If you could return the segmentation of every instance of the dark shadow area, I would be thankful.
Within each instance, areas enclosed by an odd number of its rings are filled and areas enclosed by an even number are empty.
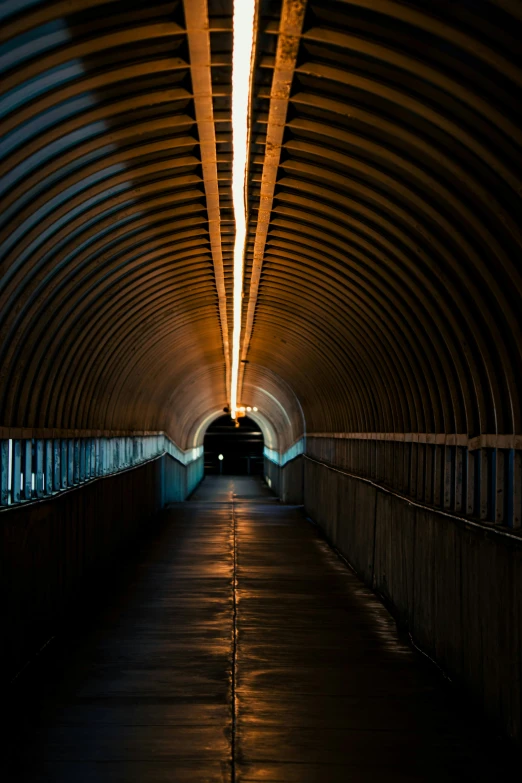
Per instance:
[[[64,705],[74,692],[80,689],[92,665],[92,661],[85,662],[86,657],[105,629],[112,624],[117,625],[135,591],[135,586],[144,562],[155,556],[164,539],[166,516],[165,512],[158,512],[149,522],[146,529],[120,550],[118,557],[113,560],[110,568],[101,568],[86,577],[74,597],[74,602],[63,613],[52,635],[12,681],[4,687],[4,704],[10,715],[9,723],[4,733],[5,751],[0,762],[0,779],[25,781],[31,774],[30,769],[39,745],[44,741],[46,727],[54,722],[60,723]],[[69,771],[65,768],[63,775],[36,777],[40,780],[65,780]]]
[[[7,781],[61,783],[103,781],[170,780],[173,765],[181,780],[212,779],[226,763],[227,743],[220,726],[225,725],[229,714],[227,704],[229,656],[226,641],[230,635],[230,611],[226,600],[231,590],[227,554],[229,520],[215,519],[199,528],[165,510],[154,517],[147,533],[121,554],[112,571],[82,593],[64,625],[11,686],[5,702],[11,719],[4,733],[5,750],[0,761],[0,779]],[[213,565],[200,556],[202,540],[220,549]],[[158,634],[154,629],[160,615],[165,617],[165,605],[170,619]],[[180,724],[187,730],[181,749],[174,747]],[[151,741],[157,758],[146,758]],[[208,629],[208,621],[215,619],[218,629]],[[185,602],[193,607],[187,616]],[[176,687],[172,676],[181,678]]]
[[[506,743],[460,700],[458,693],[426,659],[418,655],[398,636],[394,621],[375,597],[337,557],[297,508],[239,500],[238,492],[252,497],[260,492],[259,478],[207,479],[217,492],[208,498],[219,502],[221,488],[233,490],[237,504],[174,504],[157,518],[147,540],[120,561],[114,580],[95,590],[20,683],[9,710],[9,730],[3,780],[25,783],[152,783],[241,780],[298,783],[380,782],[481,783],[511,780],[514,755]],[[238,698],[232,722],[231,685],[234,681]],[[235,675],[232,668],[233,629],[237,629]]]
[[[253,420],[246,416],[239,419],[238,427],[228,414],[217,419],[210,425],[205,434],[204,443],[205,475],[263,475],[263,459],[264,439],[259,427]]]

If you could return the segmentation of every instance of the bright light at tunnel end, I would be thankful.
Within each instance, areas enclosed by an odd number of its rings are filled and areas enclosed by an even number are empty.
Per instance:
[[[246,235],[246,177],[248,148],[251,69],[254,40],[254,24],[256,0],[234,0],[233,19],[232,97],[232,135],[233,145],[232,188],[235,225],[235,235],[233,273],[233,326],[230,394],[230,409],[232,419],[236,418],[238,393],[243,285],[244,259]]]

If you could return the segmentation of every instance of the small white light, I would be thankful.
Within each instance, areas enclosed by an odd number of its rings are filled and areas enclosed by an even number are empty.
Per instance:
[[[240,412],[244,413],[245,411],[245,406],[242,406],[239,408]]]
[[[247,406],[246,411],[249,412],[253,409],[249,406]]]
[[[258,410],[258,408],[254,406],[253,409],[254,412],[257,412]]]
[[[224,458],[223,454],[219,454],[218,457],[218,458],[221,462]]]

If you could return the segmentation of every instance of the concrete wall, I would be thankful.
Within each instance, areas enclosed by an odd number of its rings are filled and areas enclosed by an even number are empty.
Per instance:
[[[269,485],[276,495],[280,497],[281,493],[281,468],[273,462],[265,457],[264,460],[264,474],[267,484]]]
[[[282,467],[265,458],[264,463],[264,468],[265,480],[270,479],[269,483],[274,492],[279,496],[282,502],[294,505],[299,505],[303,503],[303,458],[298,456]]]
[[[184,499],[201,479],[203,472],[203,458],[186,467],[169,456],[164,456],[135,468],[96,480],[43,501],[14,506],[0,512],[0,574],[2,594],[2,677],[9,681],[55,632],[85,583],[108,569],[121,551],[145,532],[153,517],[166,503]]]
[[[439,663],[452,679],[466,688],[474,700],[501,729],[520,743],[522,738],[522,540],[498,532],[492,527],[461,522],[434,511],[417,508],[407,501],[354,477],[343,475],[327,466],[305,459],[305,509],[309,516],[322,526],[331,542],[343,553],[365,582],[381,594],[402,624],[407,627],[418,645]]]

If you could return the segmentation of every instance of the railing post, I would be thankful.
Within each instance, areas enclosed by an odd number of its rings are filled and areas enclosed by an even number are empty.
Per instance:
[[[506,467],[505,454],[504,450],[496,448],[492,452],[492,470],[491,493],[492,515],[492,520],[499,524],[503,524],[505,517],[505,503]]]
[[[91,478],[91,474],[90,470],[91,466],[91,450],[92,438],[85,438],[84,465],[84,480],[87,481]]]
[[[9,467],[9,439],[0,440],[0,506],[7,506],[9,503],[9,476],[10,472]]]
[[[434,445],[433,464],[433,505],[440,507],[442,503],[441,493],[442,489],[442,457],[441,446],[437,444]]]
[[[61,437],[60,442],[60,484],[62,489],[67,488],[68,484],[68,444],[67,439]]]
[[[75,477],[75,473],[74,469],[75,465],[75,439],[69,438],[67,441],[67,486],[73,486]]]
[[[119,438],[115,438],[113,442],[113,456],[111,468],[111,472],[119,470],[121,463],[120,440]]]
[[[23,482],[23,500],[29,500],[32,498],[33,484],[33,477],[32,473],[33,463],[33,441],[30,439],[26,439],[22,441],[22,460]]]
[[[96,439],[91,437],[90,442],[90,478],[96,478]]]
[[[54,464],[53,459],[54,455],[53,450],[53,441],[50,439],[45,439],[45,465],[44,469],[45,473],[44,491],[44,495],[51,495],[53,490],[53,470]]]
[[[44,495],[45,478],[44,471],[44,466],[45,452],[44,448],[45,444],[42,439],[36,439],[34,443],[35,455],[35,494],[37,498],[42,498]]]
[[[476,498],[476,486],[477,463],[475,452],[472,452],[468,449],[466,449],[466,500],[466,504],[467,514],[471,516],[475,516]]]
[[[407,496],[409,493],[409,480],[410,472],[411,450],[411,443],[404,441],[402,443],[402,490]]]
[[[489,493],[490,485],[489,456],[485,448],[480,448],[476,454],[478,468],[477,475],[477,505],[478,515],[480,520],[488,520],[489,516]]]
[[[22,470],[21,451],[21,441],[18,439],[13,439],[12,444],[11,466],[12,482],[12,489],[11,498],[13,503],[18,503],[21,499],[21,474]]]
[[[433,497],[433,480],[434,458],[434,444],[427,442],[425,448],[425,485],[424,498],[426,503],[432,503]]]
[[[454,481],[455,477],[454,464],[454,447],[446,445],[442,447],[444,464],[443,491],[443,507],[448,510],[453,508],[455,492],[454,491]]]
[[[455,487],[454,500],[454,510],[457,512],[462,512],[465,508],[465,495],[464,490],[466,483],[466,479],[465,475],[466,465],[465,455],[461,446],[455,446],[455,468],[454,483]]]
[[[408,494],[412,497],[416,497],[416,480],[417,474],[416,445],[412,440],[408,444],[410,456],[409,465],[409,483]]]
[[[60,439],[53,439],[53,490],[58,492],[61,488],[62,483],[61,480],[62,479],[61,462],[62,448]]]
[[[80,442],[79,438],[74,438],[72,441],[72,481],[73,485],[77,485],[80,481]]]

